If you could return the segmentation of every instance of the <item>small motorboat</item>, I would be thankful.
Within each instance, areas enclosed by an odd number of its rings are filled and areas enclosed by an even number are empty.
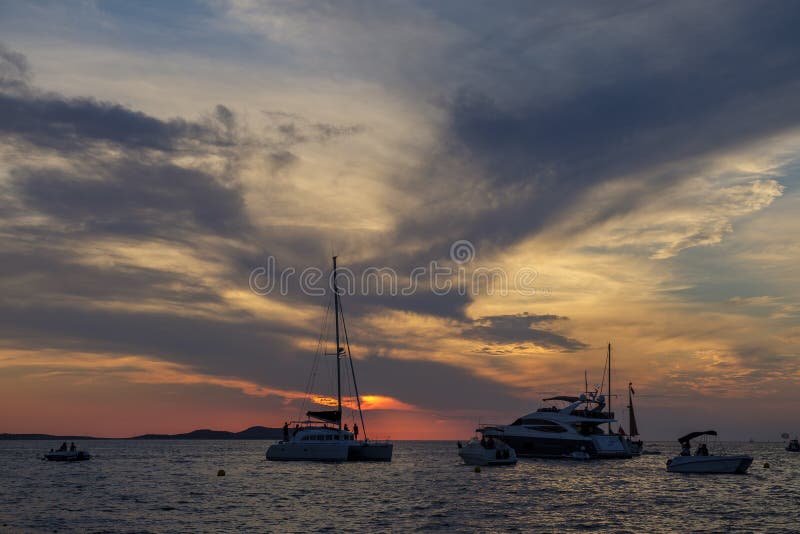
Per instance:
[[[754,459],[748,455],[710,455],[705,443],[700,445],[695,455],[691,456],[691,440],[704,435],[717,436],[717,431],[709,430],[710,431],[692,432],[678,439],[682,447],[682,454],[667,461],[666,467],[668,472],[685,473],[724,474],[744,474],[752,463]]]
[[[791,440],[790,440],[788,444],[785,449],[790,452],[800,452],[800,441],[796,438]]]
[[[78,450],[69,451],[55,450],[57,451],[52,451],[44,455],[44,459],[51,461],[66,461],[70,462],[75,461],[83,461],[91,459],[91,455],[86,451],[76,451]]]
[[[512,465],[517,463],[517,457],[515,451],[501,440],[492,437],[486,438],[482,436],[480,439],[473,438],[463,445],[458,441],[459,455],[467,465],[486,466],[493,466]],[[478,428],[478,432],[482,431]]]

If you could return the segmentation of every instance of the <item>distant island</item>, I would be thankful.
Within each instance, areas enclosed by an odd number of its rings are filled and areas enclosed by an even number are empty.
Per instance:
[[[171,440],[266,440],[281,439],[283,434],[282,428],[275,428],[259,426],[253,426],[242,431],[236,432],[202,429],[180,434],[147,434],[125,438],[108,438],[88,436],[33,434],[16,434],[6,433],[0,434],[0,440],[68,440],[72,441],[81,440],[114,439]]]

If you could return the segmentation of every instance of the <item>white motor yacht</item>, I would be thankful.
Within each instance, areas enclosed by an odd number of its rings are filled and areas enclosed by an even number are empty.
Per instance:
[[[509,425],[491,425],[482,428],[484,436],[505,442],[514,449],[518,457],[564,458],[571,457],[573,453],[583,453],[592,458],[630,458],[631,454],[623,438],[616,434],[609,434],[599,427],[616,421],[613,417],[613,413],[603,412],[605,401],[603,394],[595,400],[582,394],[578,397],[560,396],[542,399],[546,402],[550,401],[562,403],[561,408],[555,405],[539,409],[518,419]]]
[[[667,461],[666,467],[668,472],[707,474],[744,474],[752,463],[754,459],[748,455],[713,455],[709,453],[705,443],[700,445],[695,455],[691,455],[691,440],[705,435],[718,436],[716,431],[711,430],[690,433],[678,439],[682,447],[682,454]]]
[[[487,438],[482,437],[480,438],[472,438],[464,446],[459,441],[458,445],[459,449],[458,453],[466,465],[489,466],[493,466],[512,465],[517,463],[517,457],[513,448],[510,447],[499,439]],[[478,429],[477,432],[481,433],[482,429]]]
[[[367,438],[365,425],[351,353],[342,311],[340,297],[336,282],[337,268],[336,257],[333,257],[332,285],[334,297],[333,302],[334,306],[336,375],[336,410],[306,412],[307,420],[292,422],[295,426],[290,433],[288,422],[284,427],[284,439],[270,446],[266,452],[266,460],[296,460],[341,462],[346,461],[391,461],[393,450],[393,444],[385,441],[374,441]],[[359,441],[355,424],[352,432],[342,422],[343,405],[342,400],[342,360],[346,361],[350,368],[357,410],[364,438]],[[316,356],[327,355],[324,350]],[[315,360],[314,369],[318,366]]]
[[[558,396],[542,399],[551,404],[526,415],[507,425],[488,425],[481,428],[485,437],[503,441],[514,449],[518,457],[561,458],[583,459],[587,458],[630,458],[632,455],[630,443],[622,436],[612,432],[611,426],[616,420],[610,406],[610,394],[608,407],[605,395],[597,393],[602,390],[602,386],[594,392],[589,392],[576,396]],[[609,343],[604,377],[608,379],[608,391],[611,392],[611,344]],[[608,425],[607,431],[601,428],[601,425]],[[635,427],[635,419],[631,423]]]

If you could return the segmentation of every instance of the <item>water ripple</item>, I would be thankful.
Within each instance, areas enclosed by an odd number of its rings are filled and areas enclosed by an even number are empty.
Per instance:
[[[375,531],[562,531],[669,532],[678,530],[747,532],[751,531],[796,532],[800,519],[800,455],[784,452],[780,444],[727,444],[729,453],[751,452],[756,458],[748,476],[707,476],[668,474],[665,469],[666,456],[647,456],[626,461],[572,462],[522,459],[516,467],[485,469],[480,473],[459,463],[454,442],[397,442],[392,464],[355,464],[272,463],[264,460],[265,441],[100,441],[86,443],[94,457],[90,462],[71,464],[43,462],[36,458],[54,444],[38,441],[0,441],[0,531],[176,532],[261,531],[306,532]],[[664,452],[675,449],[672,443],[659,446]],[[226,471],[226,477],[215,476],[220,468]]]

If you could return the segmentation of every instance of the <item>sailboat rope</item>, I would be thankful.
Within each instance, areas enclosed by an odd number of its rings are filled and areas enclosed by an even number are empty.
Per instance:
[[[304,392],[305,395],[302,402],[300,415],[297,420],[301,420],[308,408],[308,402],[314,387],[321,357],[324,351],[325,336],[327,331],[331,308],[331,303],[332,299],[329,299],[322,323],[322,327],[319,336],[311,371],[308,378]]]
[[[606,374],[608,362],[608,359],[606,358],[604,365],[602,376],[602,379],[600,384],[599,389],[597,394],[599,395],[602,394],[605,383]]]
[[[360,395],[358,391],[353,361],[346,324],[344,317],[343,309],[340,300],[339,305],[339,311],[342,323],[347,351],[348,360],[350,367],[353,381],[354,391],[357,402],[358,411],[362,426],[361,427],[365,441],[367,437],[366,429],[362,410],[361,406]]]

